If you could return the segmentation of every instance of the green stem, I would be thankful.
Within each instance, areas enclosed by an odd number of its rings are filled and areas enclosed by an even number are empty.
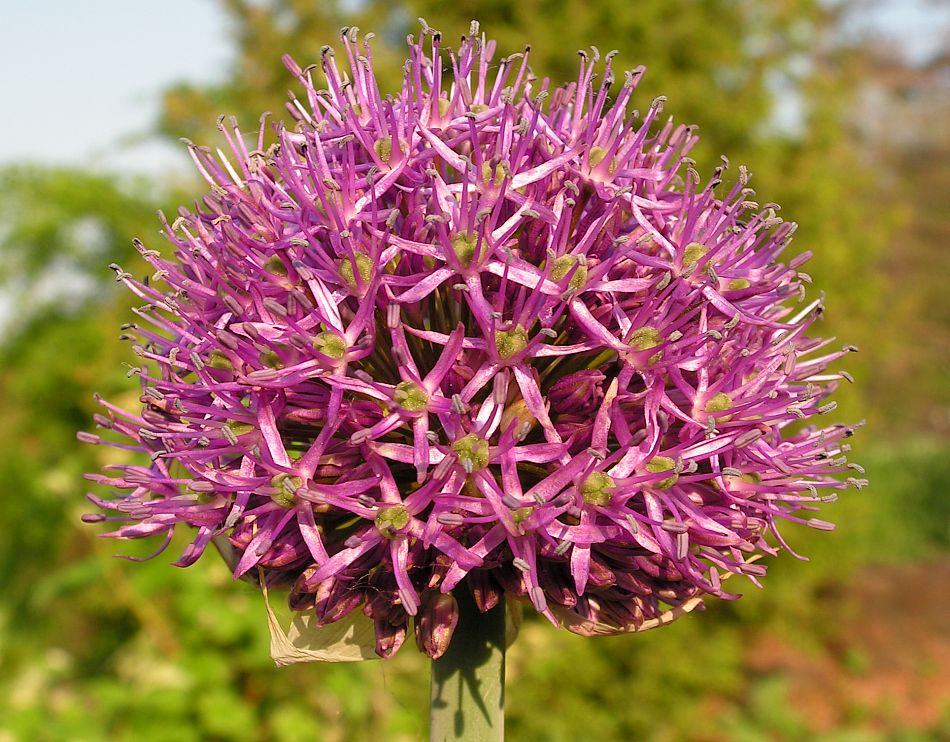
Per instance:
[[[467,587],[462,587],[454,592],[459,608],[459,620],[447,650],[442,657],[432,662],[430,710],[430,742],[444,742],[450,740],[464,740],[472,742],[500,742],[504,737],[505,623],[504,597],[496,608],[480,614]]]

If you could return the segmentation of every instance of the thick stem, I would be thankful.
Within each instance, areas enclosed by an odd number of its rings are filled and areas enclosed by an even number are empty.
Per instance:
[[[504,737],[505,628],[506,624],[504,599],[494,608],[486,613],[480,613],[469,590],[463,586],[454,592],[459,608],[459,619],[448,648],[442,657],[432,662],[430,709],[430,742],[444,742],[450,740],[464,740],[472,742],[501,742]]]

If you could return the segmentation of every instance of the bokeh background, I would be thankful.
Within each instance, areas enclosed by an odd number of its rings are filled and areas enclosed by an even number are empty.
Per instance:
[[[283,51],[308,64],[345,24],[375,31],[378,73],[384,89],[395,87],[407,33],[418,33],[418,15],[454,39],[477,17],[505,55],[531,43],[534,71],[565,82],[576,74],[575,48],[620,49],[619,69],[646,63],[649,72],[637,96],[643,108],[657,93],[668,96],[667,114],[700,125],[699,171],[709,173],[722,153],[750,167],[760,200],[782,203],[782,216],[801,223],[792,250],[815,252],[808,269],[828,303],[819,331],[862,348],[846,360],[856,382],[837,394],[841,422],[868,421],[854,440],[853,459],[866,465],[870,488],[848,491],[821,516],[839,524],[832,534],[789,527],[785,535],[810,561],[774,559],[764,587],[643,636],[583,640],[529,618],[508,657],[508,732],[510,740],[937,740],[950,738],[950,280],[948,205],[950,193],[950,13],[946,5],[920,0],[173,0],[163,2],[37,0],[0,9],[0,380],[0,742],[59,740],[413,740],[425,737],[428,665],[408,643],[393,661],[273,668],[261,597],[211,556],[185,571],[170,568],[164,558],[136,566],[111,556],[137,547],[102,539],[78,520],[85,510],[83,473],[107,464],[108,449],[77,445],[75,431],[90,428],[94,391],[134,404],[138,384],[125,373],[135,356],[117,337],[133,301],[114,282],[109,262],[145,274],[130,244],[133,236],[161,248],[155,209],[171,212],[202,193],[176,138],[217,145],[216,117],[232,113],[249,129],[264,109],[282,113],[291,79],[279,63]]]

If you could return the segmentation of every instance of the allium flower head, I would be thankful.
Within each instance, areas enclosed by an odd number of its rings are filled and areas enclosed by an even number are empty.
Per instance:
[[[210,190],[195,210],[163,224],[175,256],[136,244],[156,274],[141,282],[117,267],[118,277],[142,300],[133,348],[141,358],[142,408],[135,414],[104,401],[97,423],[118,433],[109,444],[148,454],[146,465],[121,465],[91,479],[114,490],[115,498],[88,497],[118,523],[115,538],[170,537],[180,523],[197,530],[176,565],[192,564],[215,538],[227,538],[236,553],[234,576],[263,573],[269,584],[291,584],[290,606],[328,624],[358,610],[375,620],[378,653],[386,657],[401,645],[412,622],[420,648],[436,657],[446,648],[458,613],[450,591],[465,583],[483,611],[507,596],[522,598],[554,623],[584,634],[636,631],[657,625],[711,595],[728,598],[721,581],[732,572],[757,580],[766,570],[756,559],[783,544],[775,525],[783,519],[828,528],[808,513],[843,485],[846,427],[787,427],[833,409],[824,399],[844,373],[825,369],[848,351],[805,336],[822,303],[803,304],[806,255],[779,263],[795,227],[776,216],[777,206],[755,204],[744,169],[731,189],[721,186],[722,168],[703,186],[687,155],[697,138],[693,129],[661,119],[662,98],[639,114],[630,107],[643,68],[627,71],[617,86],[610,60],[582,54],[577,81],[556,90],[531,75],[527,52],[493,61],[495,45],[474,28],[454,52],[429,28],[410,46],[402,90],[383,98],[373,75],[370,37],[343,30],[344,64],[326,47],[318,71],[284,59],[306,94],[289,105],[294,127],[263,122],[253,138],[221,122],[231,153],[188,145]]]

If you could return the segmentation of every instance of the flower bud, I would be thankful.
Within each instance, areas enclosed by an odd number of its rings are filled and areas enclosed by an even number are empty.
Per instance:
[[[423,603],[419,614],[415,620],[415,635],[418,648],[432,659],[437,659],[445,653],[457,624],[459,616],[457,600],[450,594],[444,594],[434,591],[429,591],[423,597]]]
[[[603,397],[603,392],[601,385],[605,378],[604,374],[597,370],[583,370],[564,376],[553,384],[550,390],[549,395],[553,409],[559,413],[569,413],[579,415],[588,415],[593,411],[598,408]]]
[[[388,617],[384,618],[374,618],[374,624],[376,639],[376,653],[382,658],[386,659],[391,657],[399,648],[403,643],[406,637],[407,629],[407,624],[403,622],[396,624],[391,623]]]

